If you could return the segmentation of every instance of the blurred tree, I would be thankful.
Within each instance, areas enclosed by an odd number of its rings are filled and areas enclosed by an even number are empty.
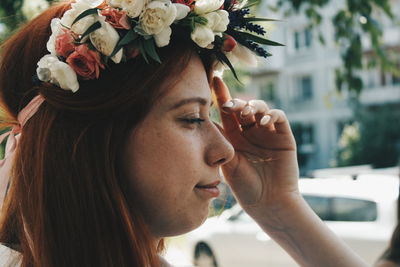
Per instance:
[[[0,42],[8,37],[19,25],[27,20],[31,19],[37,15],[42,11],[48,7],[53,0],[1,0],[0,7]]]
[[[379,17],[381,14],[399,25],[399,17],[394,16],[391,9],[391,0],[345,0],[342,8],[338,9],[332,20],[335,31],[335,39],[342,49],[341,56],[344,66],[336,71],[336,83],[338,91],[344,88],[359,94],[363,87],[363,81],[357,73],[363,66],[363,53],[365,48],[361,40],[363,36],[367,36],[371,44],[372,53],[374,56],[374,60],[367,63],[373,65],[379,64],[384,71],[391,72],[400,77],[400,71],[396,65],[395,61],[391,59],[390,52],[382,43],[382,37],[383,33]],[[323,19],[320,13],[320,9],[328,5],[332,0],[278,0],[276,6],[270,7],[273,10],[278,10],[282,11],[287,15],[300,12],[304,13],[310,21],[310,26],[318,28]],[[319,38],[322,43],[324,43],[324,36],[320,33]]]
[[[358,107],[356,111],[355,122],[349,125],[345,126],[339,141],[339,148],[337,152],[337,166],[344,166],[370,164],[376,167],[388,167],[396,165],[400,159],[400,105],[388,104],[383,106],[363,107]]]

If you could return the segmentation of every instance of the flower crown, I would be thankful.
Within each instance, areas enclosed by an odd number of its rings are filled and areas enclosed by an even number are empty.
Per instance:
[[[263,27],[253,23],[259,21],[271,21],[270,19],[258,18],[250,15],[249,7],[253,4],[247,4],[238,0],[110,0],[76,0],[64,14],[62,18],[54,18],[51,22],[52,35],[47,43],[47,49],[50,53],[41,58],[37,65],[37,77],[40,81],[52,83],[66,90],[76,92],[79,88],[78,79],[85,80],[98,79],[101,71],[110,60],[117,64],[131,59],[141,55],[147,61],[152,60],[162,63],[155,48],[169,45],[172,30],[172,24],[189,30],[191,39],[199,48],[211,50],[219,61],[229,67],[236,76],[232,63],[238,61],[255,62],[255,55],[266,57],[271,55],[259,45],[282,45],[264,38],[265,31]]]

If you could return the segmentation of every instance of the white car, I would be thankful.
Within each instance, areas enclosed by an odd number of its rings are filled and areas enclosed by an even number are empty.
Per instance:
[[[374,263],[387,246],[396,223],[396,212],[399,189],[399,178],[394,176],[375,175],[362,175],[356,180],[346,178],[324,179],[300,179],[299,186],[304,197],[313,209],[339,237],[343,240],[370,265]],[[197,267],[281,267],[298,266],[283,249],[278,246],[237,204],[232,208],[223,212],[219,217],[210,218],[199,228],[186,235],[187,252]]]

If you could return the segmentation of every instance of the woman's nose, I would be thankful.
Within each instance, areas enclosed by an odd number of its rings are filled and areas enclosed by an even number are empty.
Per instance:
[[[206,161],[208,165],[213,166],[219,166],[224,164],[230,161],[234,156],[234,149],[232,145],[223,134],[223,130],[222,127],[214,123],[212,127],[209,137],[209,143],[207,147],[206,157]]]

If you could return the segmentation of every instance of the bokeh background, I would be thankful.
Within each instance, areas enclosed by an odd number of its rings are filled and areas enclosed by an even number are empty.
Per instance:
[[[280,47],[265,47],[272,56],[259,62],[257,67],[251,68],[237,66],[240,83],[235,79],[230,71],[225,72],[224,77],[234,96],[246,99],[260,98],[268,102],[271,107],[282,109],[287,113],[297,142],[299,165],[302,178],[331,181],[329,185],[332,191],[326,191],[327,183],[317,182],[317,188],[309,200],[320,217],[329,223],[336,222],[336,226],[350,232],[357,232],[354,227],[367,232],[385,232],[376,248],[373,239],[355,235],[352,242],[358,238],[373,250],[373,257],[378,258],[389,242],[391,231],[396,223],[397,217],[396,213],[397,205],[387,206],[383,211],[379,208],[382,203],[392,203],[398,196],[398,184],[400,152],[400,0],[264,0],[256,1],[248,0],[254,2],[253,11],[256,15],[278,20],[264,23],[268,38],[286,46]],[[296,266],[294,262],[282,260],[271,261],[255,260],[251,263],[243,253],[255,259],[268,257],[263,255],[280,255],[286,259],[289,255],[270,247],[257,247],[254,242],[267,242],[268,238],[252,232],[251,218],[244,217],[244,222],[239,220],[243,216],[241,212],[233,211],[235,200],[228,187],[221,185],[222,196],[214,200],[210,210],[210,220],[224,221],[219,223],[231,237],[216,246],[210,235],[224,237],[221,233],[208,230],[195,236],[184,236],[171,239],[168,259],[181,267],[193,261],[200,267],[273,266]],[[24,23],[38,15],[54,1],[43,0],[0,0],[0,42],[6,39]],[[326,218],[325,204],[332,208],[335,203],[343,203],[340,209],[347,209],[347,214],[356,214],[358,219],[334,219],[331,214]],[[245,265],[235,258],[236,254],[247,260]],[[360,224],[361,214],[366,214],[368,220]],[[390,224],[381,224],[381,216],[389,220]],[[365,225],[376,223],[378,228]],[[214,118],[218,120],[217,112],[213,112]],[[375,213],[371,212],[370,207],[375,207]],[[341,221],[346,224],[337,226]],[[345,192],[343,188],[352,188]],[[353,200],[365,201],[355,203]],[[352,200],[345,202],[343,198]],[[379,197],[372,197],[376,193]]]

